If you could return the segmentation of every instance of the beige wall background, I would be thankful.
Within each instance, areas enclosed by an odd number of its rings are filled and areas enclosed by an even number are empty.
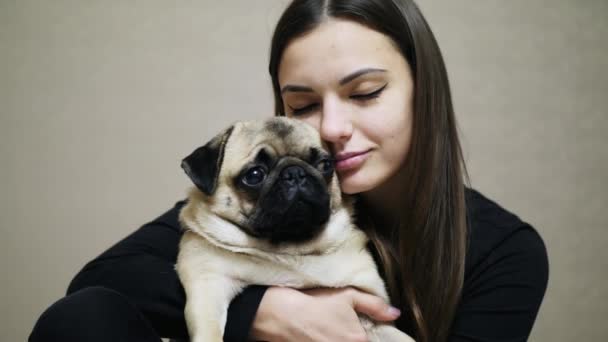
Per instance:
[[[0,334],[5,341],[25,340],[39,314],[64,294],[71,277],[89,260],[184,196],[189,183],[179,166],[180,159],[235,119],[266,117],[272,113],[270,83],[266,70],[269,36],[286,0],[160,1],[0,0],[0,257],[0,304],[2,311]],[[532,335],[532,341],[607,341],[608,308],[608,209],[608,2],[604,0],[564,0],[456,1],[422,0],[418,2],[435,32],[446,58],[473,185],[538,228],[548,247],[551,268],[548,291]]]

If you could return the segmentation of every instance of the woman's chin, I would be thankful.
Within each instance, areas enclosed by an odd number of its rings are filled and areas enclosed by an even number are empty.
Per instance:
[[[365,192],[373,188],[373,184],[371,184],[370,179],[364,179],[367,177],[362,177],[358,174],[347,174],[339,176],[340,188],[343,193],[351,195],[359,193]]]

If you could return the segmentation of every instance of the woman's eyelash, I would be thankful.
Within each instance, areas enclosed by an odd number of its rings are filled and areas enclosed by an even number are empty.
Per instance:
[[[294,108],[290,106],[289,107],[292,111],[292,115],[296,116],[304,114],[313,110],[319,105],[315,103],[314,104],[308,105],[304,107],[298,108]]]
[[[356,100],[363,101],[379,97],[382,92],[386,87],[389,84],[387,83],[380,88],[370,93],[365,94],[351,95],[350,98]],[[319,104],[318,103],[314,103],[300,108],[294,108],[290,106],[289,107],[292,111],[292,115],[296,116],[305,114],[317,108]]]
[[[360,100],[365,100],[374,98],[378,97],[388,84],[388,83],[386,84],[377,90],[374,91],[370,93],[365,94],[353,95],[349,96],[353,99]]]

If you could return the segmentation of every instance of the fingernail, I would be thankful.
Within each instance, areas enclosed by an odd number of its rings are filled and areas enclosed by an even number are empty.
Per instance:
[[[400,316],[401,312],[399,309],[391,306],[387,309],[388,314],[391,316],[395,317]]]

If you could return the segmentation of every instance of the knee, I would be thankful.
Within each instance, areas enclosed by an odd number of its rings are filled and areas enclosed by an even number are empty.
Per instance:
[[[57,301],[44,311],[36,323],[29,338],[29,342],[48,341],[63,341],[90,340],[101,338],[105,331],[120,331],[119,325],[123,324],[125,317],[141,316],[127,298],[118,292],[107,288],[97,286],[85,288],[69,295]]]

